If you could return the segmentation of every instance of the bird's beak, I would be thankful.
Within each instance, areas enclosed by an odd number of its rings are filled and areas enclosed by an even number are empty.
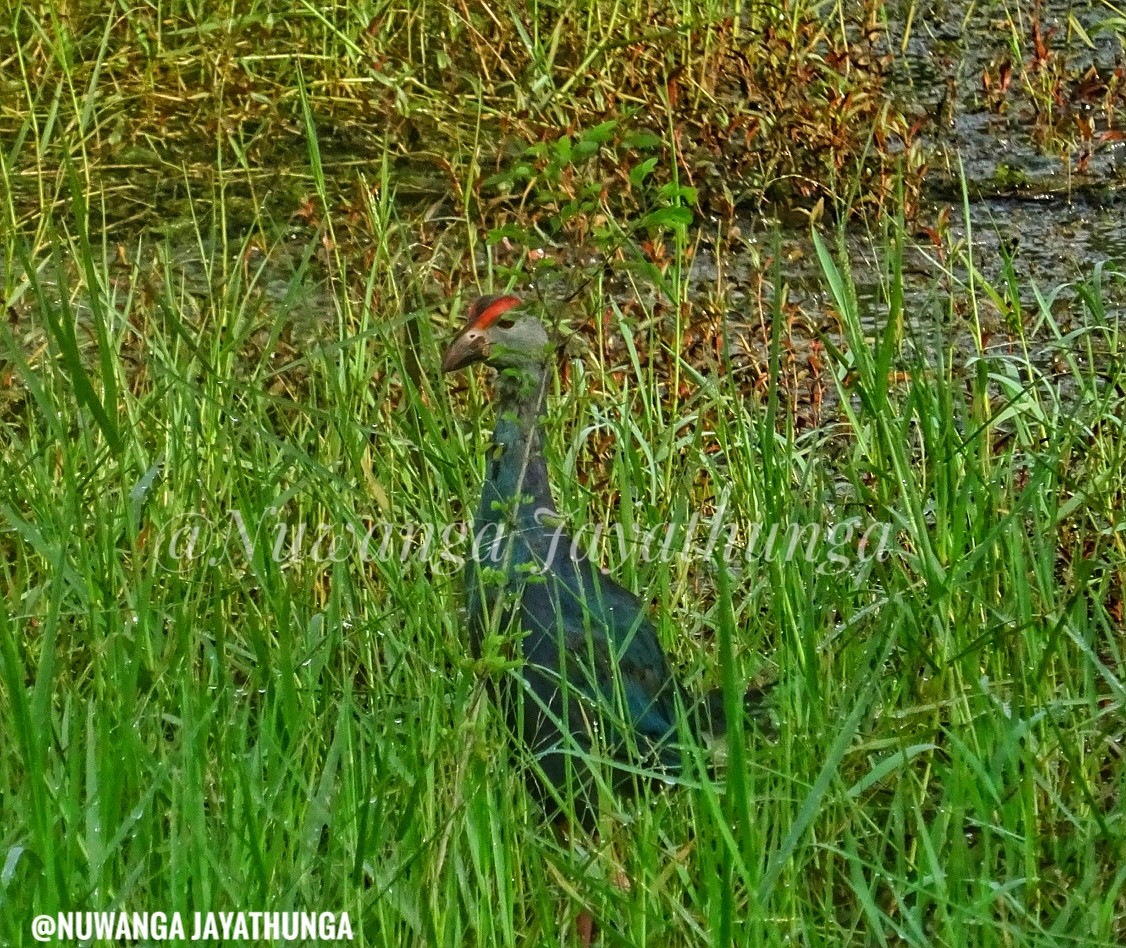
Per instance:
[[[487,357],[487,348],[484,336],[479,332],[462,332],[453,338],[442,360],[441,367],[443,373],[449,373],[481,361]]]

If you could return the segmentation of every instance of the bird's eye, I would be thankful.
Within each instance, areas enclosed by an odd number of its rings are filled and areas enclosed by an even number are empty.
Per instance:
[[[497,321],[496,325],[500,328],[507,330],[512,328],[515,324],[515,320],[510,318],[502,318]]]

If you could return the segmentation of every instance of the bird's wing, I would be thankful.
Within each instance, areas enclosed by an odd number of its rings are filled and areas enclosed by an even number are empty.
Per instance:
[[[626,737],[646,746],[646,752],[672,750],[677,719],[674,699],[676,684],[654,628],[639,600],[581,556],[571,556],[570,539],[564,537],[549,562],[535,543],[531,544],[531,554],[544,568],[540,574],[528,576],[521,598],[523,624],[531,641],[525,642],[525,654],[534,661],[560,671],[560,644],[566,661],[568,683],[599,704],[601,716],[613,722]]]

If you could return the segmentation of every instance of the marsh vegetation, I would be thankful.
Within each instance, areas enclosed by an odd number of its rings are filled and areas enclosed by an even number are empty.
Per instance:
[[[1122,155],[1126,13],[1110,4],[620,2],[239,4],[10,2],[0,25],[0,753],[0,941],[26,943],[33,914],[63,910],[348,910],[362,945],[556,944],[588,907],[606,945],[1119,945],[1126,939],[1126,637]],[[773,528],[825,532],[846,521],[890,526],[887,557],[766,556],[740,561],[604,549],[618,579],[652,604],[664,645],[686,681],[773,680],[776,730],[735,747],[720,783],[700,779],[634,804],[605,799],[597,845],[566,847],[540,822],[483,683],[503,670],[467,655],[456,568],[437,555],[331,555],[330,537],[364,536],[377,525],[458,525],[474,510],[489,431],[481,379],[449,391],[437,372],[440,348],[472,295],[518,290],[567,334],[550,401],[547,449],[560,507],[575,529],[633,536],[720,515],[740,539]]]

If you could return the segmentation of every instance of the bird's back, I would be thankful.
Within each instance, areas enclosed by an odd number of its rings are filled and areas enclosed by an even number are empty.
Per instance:
[[[480,651],[482,637],[490,633],[507,633],[519,638],[522,667],[504,689],[503,700],[511,727],[531,750],[550,793],[571,784],[585,796],[591,760],[600,760],[610,768],[605,778],[620,790],[644,772],[671,774],[679,771],[677,685],[653,627],[638,599],[595,567],[584,553],[572,549],[571,538],[543,519],[553,513],[549,508],[523,511],[499,544],[491,537],[483,565],[469,561],[466,574],[475,651]]]

